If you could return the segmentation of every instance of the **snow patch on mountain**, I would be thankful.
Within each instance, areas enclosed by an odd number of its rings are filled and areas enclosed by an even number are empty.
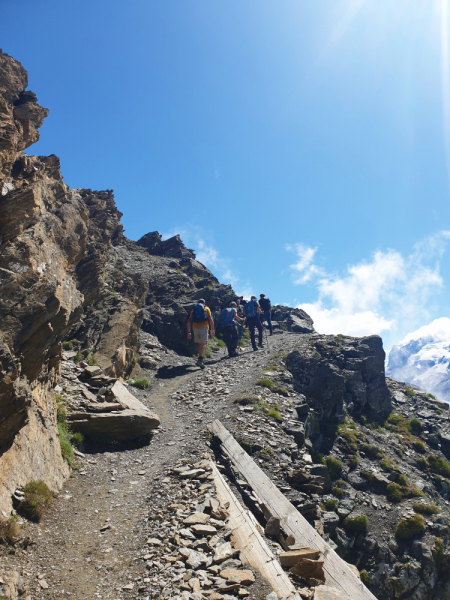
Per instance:
[[[408,383],[435,395],[440,400],[450,402],[450,318],[442,317],[425,326],[407,335],[398,345],[394,346],[390,352],[386,371],[389,376],[396,380]]]

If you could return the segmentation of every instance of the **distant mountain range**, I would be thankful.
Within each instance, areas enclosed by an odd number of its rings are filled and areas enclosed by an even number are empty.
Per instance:
[[[387,370],[387,375],[398,381],[402,381],[420,388],[434,395],[440,400],[450,402],[450,318],[443,317],[409,334],[397,345],[393,347],[389,355]]]

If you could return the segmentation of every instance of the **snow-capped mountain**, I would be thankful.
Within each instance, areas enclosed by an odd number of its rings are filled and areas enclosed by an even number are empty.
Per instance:
[[[396,380],[405,382],[416,386],[435,395],[438,399],[450,402],[450,318],[443,317],[407,335],[398,345],[394,346],[390,352],[386,371],[389,376]]]

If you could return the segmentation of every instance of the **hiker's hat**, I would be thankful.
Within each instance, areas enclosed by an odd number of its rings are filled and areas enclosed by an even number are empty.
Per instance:
[[[265,297],[265,294],[260,294],[261,299],[263,297]]]
[[[203,304],[205,304],[206,303],[204,299],[200,299],[199,298],[198,303]]]

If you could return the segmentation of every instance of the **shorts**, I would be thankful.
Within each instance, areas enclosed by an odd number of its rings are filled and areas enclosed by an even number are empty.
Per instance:
[[[207,342],[208,340],[208,328],[206,327],[195,327],[197,328],[193,328],[193,332],[194,340],[195,343],[203,342]]]

